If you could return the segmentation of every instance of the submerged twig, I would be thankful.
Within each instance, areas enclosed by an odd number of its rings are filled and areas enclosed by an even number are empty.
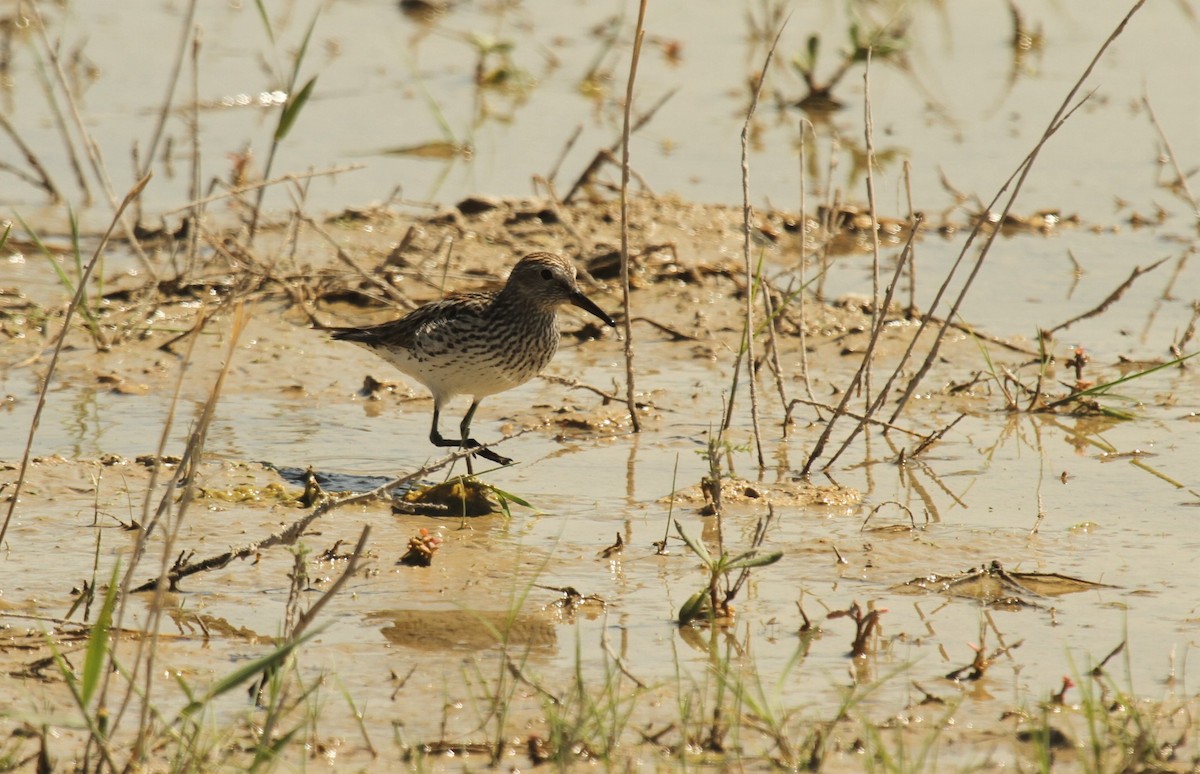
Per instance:
[[[313,521],[338,508],[375,499],[425,476],[477,451],[473,449],[463,449],[413,472],[368,491],[326,501],[282,530],[260,540],[237,547],[195,563],[189,562],[185,565],[173,568],[165,577],[173,590],[181,579],[197,573],[222,568],[235,559],[244,559],[274,546],[294,544]],[[159,582],[157,578],[133,589],[134,593],[153,590]]]
[[[1100,314],[1107,310],[1111,305],[1117,302],[1139,277],[1154,270],[1167,261],[1170,257],[1165,257],[1146,267],[1135,266],[1126,280],[1112,292],[1097,306],[1092,309],[1065,321],[1045,331],[1047,335],[1053,334],[1068,327],[1073,324]]]

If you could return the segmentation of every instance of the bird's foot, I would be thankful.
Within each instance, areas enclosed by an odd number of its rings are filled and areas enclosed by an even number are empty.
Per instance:
[[[474,453],[483,458],[500,465],[507,466],[513,464],[513,460],[503,456],[485,447],[479,447]]]

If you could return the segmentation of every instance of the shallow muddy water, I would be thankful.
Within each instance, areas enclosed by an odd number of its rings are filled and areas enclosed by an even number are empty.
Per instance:
[[[668,767],[700,749],[722,686],[737,696],[726,753],[752,766],[786,758],[761,731],[764,703],[777,709],[797,740],[821,726],[829,769],[859,770],[868,728],[905,728],[914,750],[941,729],[934,759],[913,768],[1026,764],[1037,758],[1013,737],[1069,675],[1077,683],[1124,640],[1126,651],[1106,667],[1134,700],[1192,701],[1187,665],[1200,630],[1198,381],[1195,366],[1166,368],[1119,386],[1098,401],[1132,418],[1007,411],[1003,393],[1037,381],[1037,332],[1100,310],[1055,333],[1044,390],[1062,396],[1077,379],[1066,359],[1085,349],[1084,378],[1105,382],[1169,359],[1192,319],[1197,284],[1195,212],[1179,189],[1140,96],[1147,94],[1184,170],[1197,164],[1196,23],[1187,4],[1152,3],[1136,16],[1086,87],[1099,89],[1044,149],[1015,214],[1057,210],[1058,222],[1014,226],[999,237],[958,319],[986,337],[951,330],[939,360],[897,423],[924,435],[958,422],[923,453],[904,432],[861,434],[831,469],[798,475],[829,414],[798,406],[785,439],[778,388],[766,365],[757,378],[765,468],[758,467],[744,373],[723,451],[725,545],[736,554],[773,508],[764,548],[784,552],[778,564],[754,569],[729,628],[679,627],[679,609],[707,577],[667,520],[716,550],[716,518],[701,515],[707,448],[730,394],[746,282],[721,266],[741,266],[740,208],[688,204],[740,202],[737,136],[765,46],[748,28],[770,4],[708,3],[705,14],[652,2],[639,105],[679,89],[635,140],[633,165],[653,189],[683,196],[636,203],[633,243],[644,261],[632,302],[642,433],[632,433],[624,405],[545,379],[483,401],[472,432],[520,463],[481,476],[534,506],[467,520],[393,514],[385,501],[330,511],[305,533],[310,602],[338,576],[363,525],[372,526],[366,566],[324,610],[295,664],[319,717],[283,764],[388,769],[422,744],[514,742],[502,765],[527,766],[528,745],[567,709],[576,673],[597,697],[616,681],[628,717],[623,744],[633,765]],[[321,79],[275,162],[276,175],[357,163],[364,169],[314,181],[301,207],[273,188],[266,205],[274,224],[296,209],[326,214],[385,198],[400,181],[406,202],[366,217],[322,224],[359,266],[374,272],[417,225],[395,282],[416,302],[502,277],[517,252],[548,246],[584,260],[617,242],[607,201],[562,210],[584,240],[551,220],[526,229],[522,203],[417,223],[417,199],[450,205],[469,194],[530,195],[529,176],[549,171],[576,125],[584,126],[556,181],[561,195],[594,152],[617,136],[632,10],[612,3],[459,4],[426,26],[385,3],[351,2],[323,8],[303,68]],[[61,678],[32,679],[27,666],[49,652],[35,634],[68,613],[75,589],[129,558],[150,474],[135,458],[156,453],[183,364],[188,363],[164,452],[179,455],[227,355],[232,326],[219,281],[246,269],[217,257],[207,242],[209,295],[166,301],[138,336],[98,354],[78,324],[51,381],[28,475],[0,556],[4,733],[65,715],[56,755],[69,762],[80,733]],[[364,284],[310,228],[270,227],[256,247],[302,294],[269,289],[247,300],[252,319],[234,347],[196,480],[205,490],[182,522],[175,547],[201,559],[266,537],[300,518],[298,470],[361,492],[431,461],[429,396],[369,354],[312,330],[295,300],[302,297],[324,324],[366,323],[395,313],[361,305]],[[900,162],[911,163],[915,206],[930,219],[916,243],[916,308],[925,309],[963,246],[976,204],[958,208],[938,177],[986,202],[1029,151],[1060,101],[1127,7],[1110,3],[1022,11],[1041,43],[1015,55],[1008,6],[981,2],[900,9],[909,59],[874,61],[871,76],[880,215],[905,216]],[[284,627],[293,555],[280,546],[181,582],[157,665],[201,687],[263,653]],[[200,7],[203,175],[226,177],[229,154],[250,142],[261,165],[277,115],[262,107],[223,105],[273,88],[259,60],[287,62],[314,11],[299,2],[274,10],[275,52],[252,6]],[[112,32],[173,46],[185,5],[167,3],[133,16],[85,3],[44,12],[54,35],[95,66],[80,93],[85,114],[110,164],[149,133],[164,86],[124,87],[138,65]],[[0,495],[8,505],[67,293],[19,225],[0,265],[0,285],[23,295],[0,297]],[[780,332],[779,356],[788,398],[802,397],[800,325],[817,400],[836,403],[862,357],[872,276],[869,243],[859,232],[825,266],[810,254],[808,307]],[[795,211],[800,189],[795,108],[804,85],[789,61],[818,30],[826,73],[850,25],[841,3],[794,9],[769,80],[750,158],[754,202]],[[818,122],[807,174],[809,214],[832,197],[866,208],[861,159],[863,68],[856,64],[835,93],[848,107]],[[911,579],[975,570],[995,562],[1011,573],[1057,573],[1094,584],[1068,594],[1024,592],[1008,606],[905,585]],[[614,330],[577,338],[583,317],[565,313],[563,347],[547,373],[622,396],[623,346]],[[468,31],[513,41],[512,60],[533,78],[522,90],[476,88]],[[159,166],[142,202],[147,222],[188,203],[183,109],[168,122],[174,175]],[[755,233],[769,279],[779,289],[798,287],[799,246],[780,215]],[[71,267],[65,211],[14,185],[3,201],[46,234],[62,265]],[[24,98],[39,89],[27,48],[17,47],[5,93],[19,127],[50,121]],[[433,101],[474,156],[447,161],[383,155],[381,150],[440,139]],[[240,690],[212,703],[212,722],[243,742],[256,714]],[[874,372],[876,390],[916,325],[891,315]],[[107,288],[137,285],[140,261],[118,242],[102,268]],[[883,610],[864,657],[850,658],[854,622],[829,612]],[[396,563],[422,527],[443,539],[430,569]],[[191,354],[158,346],[195,323],[200,307],[214,315]],[[595,62],[614,73],[594,102],[579,93],[580,74]],[[155,708],[169,715],[186,701],[170,678],[155,683]],[[979,650],[994,658],[980,680],[950,680]],[[622,296],[611,278],[588,294],[616,315]],[[38,147],[55,178],[71,178],[50,142]],[[149,599],[135,594],[126,628],[146,625]],[[78,206],[88,232],[108,223],[103,208]],[[178,258],[178,245],[150,251],[164,275]],[[1166,260],[1104,305],[1135,268]],[[611,51],[595,29],[610,18],[621,32]],[[238,214],[217,204],[209,211],[214,233]],[[512,711],[500,728],[488,702],[499,695]],[[360,392],[367,375],[389,385],[371,398]],[[469,766],[489,763],[480,749],[461,747]],[[884,239],[884,279],[900,250]],[[1087,703],[1079,686],[1064,693],[1067,708]],[[467,406],[459,400],[441,418],[448,429]],[[576,610],[561,605],[567,587],[584,596]],[[156,542],[139,578],[157,573]],[[76,663],[82,645],[61,638]],[[339,541],[342,559],[319,558]],[[839,722],[848,691],[859,698]]]

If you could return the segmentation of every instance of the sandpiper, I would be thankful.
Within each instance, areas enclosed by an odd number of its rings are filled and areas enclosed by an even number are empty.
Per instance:
[[[430,441],[436,446],[476,449],[479,456],[505,466],[513,461],[479,445],[469,434],[470,424],[482,398],[519,386],[538,375],[553,358],[560,340],[556,311],[564,304],[575,305],[614,327],[614,321],[578,289],[575,265],[563,258],[543,251],[526,255],[516,265],[500,291],[461,293],[421,306],[399,319],[366,328],[331,328],[333,339],[349,341],[365,347],[429,389],[434,400]],[[439,414],[445,402],[455,395],[472,395],[472,403],[460,423],[460,438],[443,438],[439,431]],[[467,456],[468,472],[473,472]]]

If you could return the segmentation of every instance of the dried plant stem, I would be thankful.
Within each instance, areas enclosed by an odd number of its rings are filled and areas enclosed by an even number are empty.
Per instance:
[[[36,173],[36,178],[14,167],[6,162],[0,162],[0,168],[6,169],[32,185],[42,188],[50,196],[52,201],[56,203],[62,200],[62,195],[47,171],[31,148],[27,145],[4,115],[0,113],[0,127],[9,137],[17,148],[25,158],[26,162]]]
[[[1121,35],[1131,18],[1144,4],[1146,0],[1137,0],[1101,46],[1061,103],[1038,142],[1000,189],[976,222],[951,270],[951,275],[956,271],[987,219],[987,215],[1011,185],[1012,190],[996,223],[1002,223],[1006,219],[1042,149],[1049,140],[1086,100],[1086,95],[1080,102],[1072,104],[1079,91],[1111,44]],[[902,411],[938,357],[941,343],[949,326],[942,326],[936,335],[924,362],[909,382],[890,418],[893,423]],[[946,317],[950,321],[956,317],[959,309],[1001,229],[997,227],[991,230],[981,248],[970,273]],[[915,338],[920,336],[941,296],[940,290],[929,312],[922,321]]]
[[[83,203],[89,206],[92,202],[92,194],[76,150],[71,138],[66,119],[55,95],[53,84],[47,76],[46,71],[42,57],[36,46],[31,44],[30,49],[38,64],[36,71],[42,90],[54,119],[54,126],[64,146],[64,151],[75,180],[83,195]]]
[[[1097,306],[1044,331],[1044,335],[1051,335],[1076,323],[1103,313],[1113,304],[1117,302],[1124,294],[1142,275],[1153,271],[1168,260],[1169,256],[1161,259],[1146,267],[1135,266],[1125,281],[1113,291]]]
[[[177,55],[167,82],[166,90],[151,137],[144,155],[144,166],[136,172],[139,177],[148,173],[162,136],[170,112],[175,89],[179,81],[186,52],[193,47],[188,46],[189,37],[193,36],[195,12],[198,0],[189,0],[185,11],[177,49]]]
[[[772,294],[772,289],[769,284],[764,284],[762,296],[768,336],[769,360],[775,379],[776,386],[782,409],[786,412],[789,401],[785,389],[782,366],[780,361],[776,330],[778,317],[773,307]],[[786,423],[784,423],[784,433],[786,437]]]
[[[910,230],[914,231],[918,228],[917,215],[913,200],[911,173],[912,169],[910,161],[906,159],[903,163],[903,178],[906,196],[908,215],[907,219]],[[914,254],[909,261],[909,279],[907,315],[915,314],[916,306],[916,296],[917,276],[916,259]]]
[[[369,524],[365,524],[353,551],[348,560],[346,566],[341,574],[319,599],[301,615],[289,635],[288,639],[293,642],[299,640],[307,628],[316,618],[328,602],[338,593],[348,580],[356,574],[359,562],[364,554],[366,544],[370,534],[371,528]]]
[[[875,154],[873,139],[873,120],[871,108],[870,79],[872,52],[868,49],[863,77],[864,91],[863,101],[866,177],[866,187],[871,229],[872,265],[872,341],[876,338],[886,319],[887,306],[881,306],[880,269],[880,246],[874,178]],[[871,404],[871,365],[874,349],[870,346],[864,356],[864,376],[862,382],[864,389],[864,405]]]
[[[312,522],[335,509],[376,499],[402,486],[421,479],[474,452],[474,450],[460,450],[439,460],[369,491],[326,501],[284,529],[261,540],[240,546],[200,561],[172,568],[165,576],[170,588],[174,588],[182,579],[198,573],[223,568],[233,560],[248,558],[260,552],[279,545],[292,545],[302,536]],[[135,593],[153,591],[160,582],[158,577],[130,590]]]
[[[641,0],[640,4],[629,73],[627,81],[623,120],[620,201],[621,261],[621,275],[624,312],[624,351],[626,370],[626,400],[633,432],[640,432],[640,424],[635,397],[634,362],[632,331],[632,314],[630,306],[628,196],[630,173],[630,142],[633,95],[641,49],[645,32],[644,26],[648,0]]]
[[[741,155],[741,175],[743,202],[743,256],[746,281],[744,333],[743,347],[748,371],[747,376],[751,407],[751,422],[759,469],[766,467],[760,432],[758,400],[755,373],[755,347],[754,287],[757,283],[762,293],[769,293],[768,289],[761,286],[761,275],[753,271],[751,255],[753,218],[754,214],[750,199],[749,136],[751,125],[772,58],[787,23],[786,18],[779,28],[765,57],[761,71],[753,92],[740,135]],[[731,409],[735,398],[731,392],[730,403]]]
[[[801,472],[806,476],[822,452],[838,419],[847,413],[847,406],[857,387],[865,377],[883,327],[880,323],[872,327],[870,338],[858,369],[843,393],[833,415],[829,418],[821,435],[812,450]],[[874,402],[863,415],[858,424],[830,461],[823,467],[827,469],[848,446],[851,440],[862,430],[886,397],[892,381],[901,372],[898,367],[892,377],[876,397]],[[911,246],[917,230],[912,229],[897,264],[884,296],[880,302],[884,310],[889,307],[911,251]],[[889,420],[889,424],[894,424],[895,418]],[[884,320],[884,315],[880,313],[880,320]]]
[[[803,117],[799,123],[799,143],[800,209],[799,213],[800,221],[798,232],[800,236],[799,255],[799,275],[800,289],[797,295],[797,307],[799,319],[798,332],[802,378],[808,399],[815,402],[816,398],[812,387],[807,354],[805,312],[805,293],[807,286],[806,272],[807,260],[806,250],[807,240],[807,170],[806,154],[807,150],[806,137],[813,129],[811,122]],[[784,424],[784,437],[787,437],[790,416],[785,413]]]
[[[621,147],[626,133],[623,128],[622,136],[609,147],[600,149],[576,180],[561,201],[568,204],[574,197],[596,174],[604,163],[611,160],[613,155]],[[661,107],[677,92],[673,89],[664,94],[649,110],[634,121],[628,131],[629,135],[635,134],[652,119]],[[627,102],[626,108],[630,107]]]
[[[879,426],[889,430],[894,430],[916,438],[925,438],[926,436],[920,432],[889,423],[871,416],[850,411],[844,411],[842,414],[856,420]],[[836,412],[837,407],[819,401],[796,398],[789,403],[789,412],[794,404],[805,405],[831,412]]]
[[[290,173],[266,180],[233,188],[225,192],[192,201],[171,210],[164,211],[162,215],[170,215],[229,198],[237,197],[254,190],[286,182],[297,183],[302,180],[324,176],[335,175],[365,168],[366,164],[358,163],[351,164],[303,173]]]
[[[191,148],[190,167],[190,185],[189,194],[194,202],[198,202],[202,195],[202,174],[201,170],[202,148],[200,137],[200,103],[199,86],[200,58],[203,42],[201,26],[196,25],[192,39],[190,68],[191,80],[191,94],[189,115],[190,119],[189,134]],[[184,262],[185,267],[183,276],[189,276],[195,269],[199,255],[200,230],[205,204],[196,203],[187,208],[189,222],[186,258]]]
[[[45,406],[47,393],[62,349],[70,329],[72,320],[86,293],[90,277],[124,212],[142,191],[152,177],[148,175],[134,185],[119,204],[107,229],[78,279],[75,294],[65,312],[62,327],[56,340],[55,347],[42,382],[37,404],[32,418],[19,472],[4,520],[0,527],[0,546],[4,543],[5,535],[18,502],[32,452],[33,441]]]
[[[119,223],[130,247],[140,261],[143,268],[152,281],[157,281],[158,275],[156,268],[142,249],[132,223],[124,215],[130,203],[126,195],[126,201],[119,204],[113,185],[99,151],[99,147],[88,132],[62,67],[57,48],[51,44],[46,32],[46,27],[37,2],[29,5],[37,19],[36,26],[72,118],[85,150],[94,174],[103,187],[110,204],[116,212],[115,220]],[[139,192],[149,182],[150,176],[145,174],[134,188]]]
[[[131,684],[136,680],[138,668],[144,668],[144,695],[149,696],[156,676],[154,665],[167,585],[163,581],[169,569],[185,515],[194,499],[196,480],[208,433],[230,367],[249,318],[243,305],[238,303],[232,316],[225,358],[187,442],[176,474],[169,482],[156,513],[148,520],[139,537],[139,545],[144,552],[146,541],[155,531],[164,516],[172,515],[165,527],[160,557],[159,582],[150,605],[146,628],[150,637],[138,638],[136,655],[129,679]],[[134,753],[135,760],[142,757],[150,729],[149,702],[143,702]],[[137,563],[135,559],[125,573],[122,588],[128,589]],[[132,696],[131,690],[113,722],[113,728],[125,711]],[[119,621],[123,619],[128,598],[128,593],[122,597]],[[182,490],[176,498],[176,488],[181,482]],[[117,644],[114,640],[112,652],[115,658]]]
[[[1165,132],[1156,115],[1147,95],[1143,95],[1141,100],[1158,135],[1177,177],[1177,185],[1181,188],[1192,207],[1195,217],[1200,220],[1200,205],[1191,190],[1188,183],[1188,177],[1181,168]]]

